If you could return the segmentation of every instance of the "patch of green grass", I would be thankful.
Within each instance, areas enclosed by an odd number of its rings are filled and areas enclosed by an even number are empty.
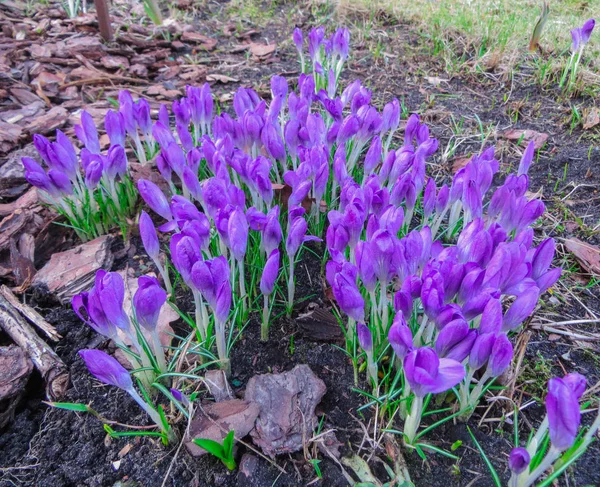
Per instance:
[[[552,368],[552,364],[550,360],[542,356],[541,352],[537,352],[535,359],[531,360],[525,358],[523,361],[523,365],[521,370],[520,379],[524,384],[524,389],[530,394],[535,397],[541,398],[545,393],[548,380],[553,377]]]
[[[524,63],[534,68],[534,77],[543,86],[558,84],[559,78],[570,56],[571,29],[582,25],[584,21],[597,14],[600,8],[600,0],[567,0],[551,3],[549,16],[540,39],[541,52],[530,53],[528,49],[531,36],[541,11],[542,0],[426,0],[418,2],[411,0],[340,0],[339,9],[382,12],[414,25],[428,42],[432,54],[445,60],[447,71],[466,64],[470,69],[485,71],[492,69],[510,76],[513,70]],[[598,32],[594,32],[584,52],[576,91],[594,93],[600,91],[600,38]]]

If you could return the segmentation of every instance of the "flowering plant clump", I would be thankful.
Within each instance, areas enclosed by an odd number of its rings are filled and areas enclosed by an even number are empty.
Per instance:
[[[125,235],[127,219],[132,216],[137,200],[137,195],[130,176],[123,138],[117,136],[107,128],[111,141],[110,147],[105,154],[101,152],[97,129],[91,115],[84,110],[81,115],[81,125],[75,125],[75,133],[84,146],[78,154],[70,139],[58,129],[56,133],[56,141],[52,142],[40,135],[34,135],[34,144],[41,158],[49,169],[47,171],[33,159],[25,157],[22,161],[25,168],[25,176],[28,182],[39,189],[43,200],[49,204],[68,220],[68,225],[74,229],[83,242],[108,232],[112,227],[119,226]],[[107,127],[111,126],[110,118],[107,114]]]
[[[590,18],[581,27],[577,27],[571,30],[572,43],[571,50],[571,56],[564,70],[559,84],[562,89],[570,72],[568,87],[572,86],[576,78],[578,67],[585,47],[588,43],[595,26],[595,19]]]
[[[297,29],[292,36],[303,65],[296,92],[290,90],[286,78],[272,76],[270,104],[249,88],[239,88],[233,99],[233,113],[216,113],[209,85],[187,88],[186,96],[172,104],[173,121],[164,105],[154,122],[144,101],[133,102],[127,91],[119,94],[120,112],[109,112],[106,125],[114,147],[123,147],[128,137],[140,162],[154,164],[164,181],[138,180],[137,191],[159,221],[157,228],[149,214],[141,212],[139,227],[143,244],[162,278],[166,293],[154,277],[141,276],[131,318],[123,312],[123,284],[116,273],[99,272],[93,289],[74,298],[73,307],[84,321],[125,350],[142,387],[155,386],[182,407],[184,394],[164,389],[171,377],[193,380],[197,371],[215,362],[230,373],[229,351],[251,311],[261,311],[261,340],[268,340],[272,308],[280,302],[291,315],[295,302],[295,266],[305,242],[325,239],[326,277],[335,299],[335,308],[347,316],[344,332],[357,383],[362,360],[374,392],[368,396],[388,414],[390,426],[399,418],[403,423],[402,432],[406,445],[422,454],[420,422],[429,405],[454,400],[456,405],[436,412],[454,411],[443,420],[470,417],[482,396],[511,365],[514,351],[510,337],[533,312],[540,296],[554,284],[562,271],[550,267],[556,247],[551,237],[534,246],[533,224],[546,210],[542,201],[529,197],[527,172],[535,157],[533,142],[525,149],[516,174],[509,174],[500,186],[492,190],[492,181],[500,168],[492,147],[477,155],[446,184],[439,186],[427,173],[427,160],[437,151],[438,143],[416,114],[407,118],[401,145],[394,148],[401,117],[401,104],[394,99],[379,110],[371,104],[372,93],[357,80],[341,90],[337,82],[348,54],[349,32],[341,28],[328,38],[321,27],[308,34],[309,57],[305,58],[303,33]],[[524,450],[510,457],[515,479],[524,485],[559,458],[554,450],[532,469],[523,467],[527,457],[538,458],[548,427],[552,438],[554,425],[551,398],[548,423]],[[168,358],[155,331],[158,314],[167,299],[193,329]],[[190,291],[195,304],[193,318],[178,310],[175,289],[178,285]],[[196,353],[199,359],[191,371],[181,373],[176,356]],[[77,130],[87,152],[94,153],[96,136]],[[273,182],[289,186],[287,202],[276,193]],[[169,243],[161,250],[159,231]],[[564,451],[566,443],[555,442],[558,452]],[[127,380],[118,386],[132,393]]]

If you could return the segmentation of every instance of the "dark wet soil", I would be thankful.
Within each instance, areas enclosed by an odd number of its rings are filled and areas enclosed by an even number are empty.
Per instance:
[[[371,87],[379,104],[397,96],[409,112],[420,112],[440,142],[440,150],[431,169],[440,181],[450,179],[456,159],[479,151],[484,145],[495,144],[504,170],[519,163],[521,149],[500,136],[508,128],[532,129],[550,136],[530,171],[532,193],[541,190],[551,215],[557,215],[557,220],[543,220],[535,236],[550,235],[559,239],[573,236],[598,245],[597,223],[600,217],[600,149],[596,141],[598,130],[569,129],[570,104],[591,105],[591,100],[563,100],[559,92],[538,87],[525,72],[510,80],[498,72],[449,76],[442,61],[432,55],[430,46],[417,34],[390,17],[371,18],[377,28],[353,37],[352,57],[344,76],[347,80],[359,78]],[[33,377],[28,387],[30,392],[19,408],[13,422],[0,434],[0,486],[66,487],[71,486],[274,486],[342,486],[347,484],[337,464],[320,454],[322,481],[300,453],[276,459],[285,474],[261,458],[249,479],[237,471],[230,473],[213,457],[192,458],[183,448],[166,477],[177,446],[165,447],[149,438],[109,439],[100,422],[91,416],[48,408],[42,402],[39,378]],[[369,421],[370,413],[356,411],[365,401],[353,389],[353,370],[345,354],[331,343],[315,342],[305,337],[295,318],[305,307],[328,306],[321,287],[321,260],[306,250],[297,271],[297,297],[311,297],[299,305],[291,319],[281,318],[272,325],[269,343],[259,342],[259,318],[255,315],[232,350],[232,386],[239,395],[252,375],[289,370],[297,364],[307,363],[329,388],[318,410],[325,428],[334,429],[343,453],[372,453],[360,425]],[[220,95],[230,94],[242,83],[267,96],[271,74],[297,75],[296,53],[288,39],[294,26],[332,22],[332,13],[324,9],[302,9],[291,2],[258,5],[259,16],[249,18],[246,11],[227,2],[208,3],[198,16],[198,31],[218,38],[222,65],[214,71],[237,78],[241,82],[212,87]],[[76,355],[81,348],[104,346],[97,335],[74,317],[74,313],[40,296],[32,302],[64,337],[54,348],[71,369],[72,386],[64,400],[89,404],[107,418],[127,424],[147,425],[147,418],[124,392],[95,382]],[[427,442],[449,451],[454,444],[458,461],[430,453],[426,463],[414,453],[406,453],[406,462],[416,487],[493,486],[490,475],[464,424],[447,423],[427,435]],[[563,335],[549,339],[549,335],[533,330],[522,366],[523,378],[517,381],[523,402],[541,396],[547,378],[573,370],[585,374],[592,385],[600,380],[597,343],[586,343],[587,348]],[[497,404],[486,413],[487,406],[479,409],[468,424],[505,484],[508,478],[507,456],[512,446],[512,425],[497,419],[512,408]],[[584,290],[586,277],[571,257],[563,261],[573,268],[562,282],[577,293],[576,297],[561,294],[543,299],[541,312],[552,312],[556,321],[579,319],[600,311],[598,286]],[[239,41],[222,33],[226,23],[233,23],[241,30],[256,30],[251,39],[278,43],[277,55],[266,62],[246,61],[246,54],[229,52]],[[600,449],[595,443],[558,485],[600,485]],[[524,409],[520,423],[522,438],[543,418],[543,407],[535,405]],[[137,265],[133,256],[141,246],[133,239],[133,248],[117,260],[116,266]],[[370,462],[382,482],[389,480],[378,462]],[[350,16],[345,22],[361,26],[364,19]],[[597,333],[598,328],[583,324],[579,329]],[[238,461],[247,450],[241,445],[236,454]],[[386,460],[386,453],[381,449],[374,456]],[[190,307],[183,293],[182,310]],[[377,55],[376,46],[383,41],[384,49]]]

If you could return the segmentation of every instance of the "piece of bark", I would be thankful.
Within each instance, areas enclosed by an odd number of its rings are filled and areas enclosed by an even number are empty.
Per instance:
[[[26,385],[33,368],[33,365],[23,350],[19,347],[12,345],[8,347],[0,347],[0,429],[8,424],[14,416],[14,412],[23,394]]]
[[[187,436],[184,441],[187,449],[192,456],[201,456],[207,452],[191,441],[197,438],[203,438],[221,442],[232,429],[235,433],[235,437],[240,439],[246,436],[254,426],[260,409],[256,403],[234,399],[217,403],[205,403],[197,407],[196,413],[190,424]]]
[[[254,443],[262,449],[264,453],[272,457],[279,454],[291,453],[302,449],[306,439],[311,437],[312,433],[318,422],[315,413],[315,408],[327,390],[323,381],[314,374],[308,365],[302,363],[290,371],[280,374],[265,374],[252,377],[247,384],[245,399],[259,404],[260,412],[255,427],[251,432]]]
[[[66,109],[60,106],[56,106],[51,109],[42,116],[38,117],[26,126],[25,129],[30,135],[37,134],[46,135],[51,133],[65,124],[69,117],[69,114]]]
[[[565,240],[565,246],[576,258],[583,270],[593,275],[600,275],[600,248],[590,243],[585,242],[573,237]]]
[[[36,271],[33,261],[28,255],[33,255],[33,248],[35,239],[32,235],[23,233],[19,239],[19,247],[13,238],[10,244],[10,261],[13,275],[15,280],[15,284],[20,287],[19,293],[28,288],[35,275]]]
[[[4,218],[0,223],[0,250],[6,250],[10,248],[10,243],[12,238],[19,235],[31,227],[35,225],[35,216],[33,212],[26,210],[17,209],[9,215]]]
[[[49,261],[36,275],[32,286],[46,286],[49,291],[56,294],[57,298],[64,304],[70,301],[74,295],[89,288],[95,277],[96,271],[102,268],[109,269],[114,259],[111,249],[112,236],[105,235],[66,251],[53,254]]]
[[[17,210],[23,208],[27,209],[31,207],[38,202],[38,194],[36,188],[32,187],[24,195],[20,196],[17,200],[10,203],[0,204],[0,218],[11,214]]]
[[[0,295],[1,295],[30,322],[38,328],[53,341],[59,341],[62,337],[56,330],[54,326],[49,323],[33,308],[26,304],[19,301],[18,299],[7,286],[3,285],[0,288]]]
[[[13,341],[25,351],[44,380],[47,399],[53,401],[60,399],[68,389],[69,375],[68,369],[57,354],[43,341],[21,315],[17,309],[0,293],[0,325]]]
[[[297,321],[304,334],[304,337],[312,341],[337,342],[344,340],[344,335],[339,323],[333,314],[328,309],[318,308],[314,310],[298,316]]]

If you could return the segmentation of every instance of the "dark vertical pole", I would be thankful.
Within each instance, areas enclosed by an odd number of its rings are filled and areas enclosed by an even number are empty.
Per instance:
[[[113,38],[109,12],[107,2],[107,0],[94,0],[101,37],[107,42],[111,42]]]

